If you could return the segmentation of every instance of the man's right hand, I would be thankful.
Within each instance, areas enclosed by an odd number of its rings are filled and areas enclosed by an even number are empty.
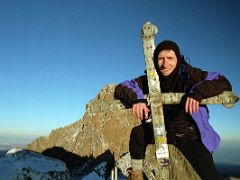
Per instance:
[[[143,120],[148,118],[149,116],[149,114],[148,114],[150,111],[147,107],[146,103],[140,102],[139,103],[133,104],[132,109],[133,111],[133,115],[137,116],[140,120]]]

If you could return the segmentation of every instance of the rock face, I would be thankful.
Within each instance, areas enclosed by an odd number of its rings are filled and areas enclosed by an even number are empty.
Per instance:
[[[170,175],[170,179],[173,180],[181,180],[186,179],[193,180],[191,179],[197,180],[201,178],[196,174],[196,172],[195,171],[184,157],[180,151],[172,145],[169,145],[170,158],[170,162],[171,162],[169,167]],[[154,179],[158,180],[162,178],[158,175],[161,170],[158,165],[157,159],[154,155],[155,153],[155,149],[154,145],[148,145],[146,152],[146,156],[144,164],[144,171],[146,175],[149,179]],[[121,171],[126,177],[127,175],[127,169],[131,167],[131,161],[130,154],[128,153],[115,163],[117,164],[116,165]]]
[[[103,162],[106,162],[108,171],[105,173],[105,177],[109,176],[110,171],[114,164],[113,163],[118,160],[129,151],[128,146],[131,130],[135,126],[139,124],[136,117],[132,116],[132,112],[127,104],[124,105],[113,98],[115,86],[114,84],[109,84],[102,89],[95,99],[90,101],[86,106],[86,111],[82,119],[66,127],[53,130],[48,137],[40,137],[27,146],[28,149],[42,153],[49,156],[63,160],[71,171],[72,172],[76,171],[83,176],[92,171],[95,167]],[[178,179],[179,173],[184,175],[181,177],[186,177],[192,174],[193,179],[199,179],[195,172],[177,149],[173,147],[170,148],[171,164],[171,172],[173,179]],[[156,165],[154,153],[154,146],[148,146],[146,161],[149,165],[145,172],[158,171]],[[157,176],[153,177],[150,173],[145,173],[152,179],[158,178]],[[183,168],[188,171],[183,171],[179,166],[184,164]],[[122,169],[123,173],[126,170]]]
[[[32,152],[28,150],[15,149],[11,149],[13,150],[8,151],[5,157],[1,158],[0,161],[0,179],[16,180],[17,179],[21,180],[30,179],[40,180],[41,179],[56,179],[60,180],[65,179],[70,179],[70,175],[69,172],[64,163],[56,159],[51,158],[40,154],[35,152]]]

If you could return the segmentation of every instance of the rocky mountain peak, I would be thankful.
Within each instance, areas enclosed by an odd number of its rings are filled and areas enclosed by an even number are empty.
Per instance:
[[[116,165],[121,171],[124,177],[126,174],[126,164],[128,167],[130,159],[127,155],[129,150],[128,147],[131,129],[138,124],[136,117],[132,116],[131,108],[125,108],[129,105],[124,105],[113,97],[115,86],[114,84],[109,84],[102,88],[98,95],[86,105],[86,111],[82,119],[65,127],[53,130],[47,137],[42,137],[38,138],[33,142],[27,146],[27,149],[35,151],[64,161],[72,174],[77,173],[82,177],[94,170],[96,171],[96,167],[104,162],[106,163],[106,168],[104,174],[99,173],[99,176],[109,177],[111,169]],[[180,152],[175,147],[169,146],[171,164],[170,166],[172,179],[178,179],[182,177],[192,177],[192,179],[199,179],[198,176]],[[155,156],[153,145],[148,145],[145,164],[146,168],[145,173],[153,179],[157,179],[158,168]],[[154,176],[152,171],[156,172]]]

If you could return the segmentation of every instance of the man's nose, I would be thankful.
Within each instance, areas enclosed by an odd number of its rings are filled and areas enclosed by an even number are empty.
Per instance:
[[[169,63],[168,62],[166,58],[163,58],[163,66],[165,66]]]

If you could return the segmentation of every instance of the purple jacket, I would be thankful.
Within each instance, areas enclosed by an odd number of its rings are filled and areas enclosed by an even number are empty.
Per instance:
[[[216,131],[214,129],[209,123],[209,112],[207,107],[206,106],[204,107],[200,107],[198,112],[197,113],[193,113],[192,116],[196,123],[199,129],[201,137],[201,139],[206,148],[212,153],[214,153],[218,147],[220,143],[220,137]],[[218,80],[219,77],[222,76],[221,74],[212,72],[208,72],[208,75],[205,80]],[[197,83],[191,90],[198,85]],[[203,82],[202,80],[199,84]]]
[[[183,80],[184,86],[186,83],[186,87],[181,91],[187,93],[191,97],[199,101],[199,102],[203,99],[221,94],[225,90],[231,91],[231,85],[225,77],[219,73],[203,71],[200,69],[192,67],[188,63],[184,62],[184,63],[179,71],[179,76],[185,77]],[[116,86],[114,97],[123,101],[128,104],[133,104],[137,102],[142,102],[140,101],[147,102],[144,98],[144,94],[148,94],[147,76],[144,75],[130,81],[125,81]],[[196,123],[200,133],[201,139],[206,148],[211,152],[215,152],[220,142],[220,138],[217,133],[209,123],[209,114],[207,106],[200,106],[198,113],[193,113],[192,117]]]

